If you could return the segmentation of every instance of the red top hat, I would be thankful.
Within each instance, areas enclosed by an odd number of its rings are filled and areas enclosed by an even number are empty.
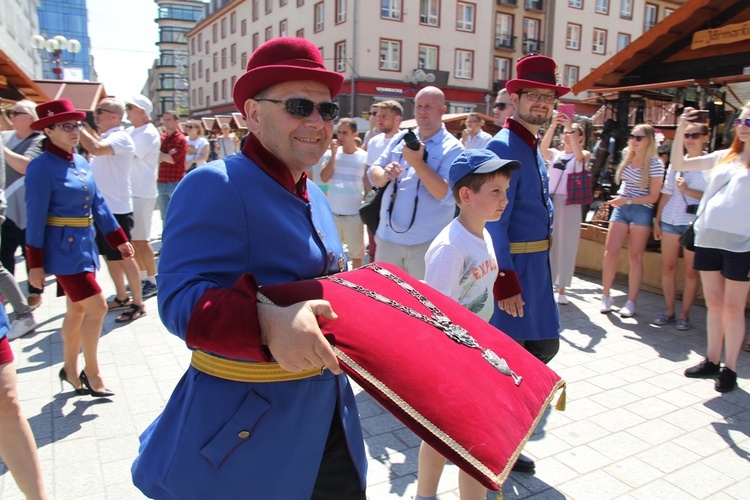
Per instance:
[[[233,97],[236,108],[245,116],[244,105],[247,99],[251,98],[261,91],[281,82],[291,81],[310,80],[322,83],[330,89],[331,98],[335,97],[339,92],[343,83],[343,74],[327,70],[319,50],[313,43],[303,38],[291,37],[279,37],[263,43],[251,56],[248,62],[247,71],[236,82],[233,89]]]
[[[85,112],[76,111],[71,101],[67,99],[60,99],[45,102],[37,106],[36,111],[39,119],[30,125],[31,129],[37,131],[41,131],[45,128],[57,123],[68,121],[82,121],[86,116]]]
[[[540,55],[536,55],[521,59],[517,62],[516,69],[518,77],[510,80],[506,84],[505,89],[511,94],[516,93],[525,88],[540,88],[554,90],[557,96],[560,97],[571,91],[571,87],[557,85],[555,70],[557,65],[552,58]]]

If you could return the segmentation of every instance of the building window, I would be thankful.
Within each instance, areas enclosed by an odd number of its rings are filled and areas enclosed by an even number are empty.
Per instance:
[[[304,29],[300,29],[296,32],[295,36],[299,38],[304,38]]]
[[[569,0],[569,7],[571,8],[582,9],[583,7],[583,0]]]
[[[218,71],[219,61],[219,56],[218,52],[214,52],[216,53],[213,53],[213,59],[212,57],[213,63],[213,71],[216,72]]]
[[[595,8],[595,12],[599,14],[608,15],[609,11],[609,0],[596,0]]]
[[[543,4],[543,0],[525,0],[525,8],[526,10],[530,10],[543,11],[544,9]]]
[[[234,75],[231,77],[230,84],[230,90],[234,88],[236,81],[237,77],[238,76]]]
[[[221,94],[222,100],[226,100],[227,98],[227,80],[225,79],[223,79],[221,83]]]
[[[469,79],[473,78],[473,51],[456,49],[455,76],[458,79]]]
[[[232,12],[230,16],[230,33],[232,34],[236,33],[237,29],[237,14],[236,12]]]
[[[286,19],[283,20],[279,22],[279,37],[286,37],[288,34],[288,23]]]
[[[268,41],[272,39],[273,37],[272,32],[272,28],[273,27],[269,26],[265,29],[265,35],[264,41]]]
[[[388,40],[381,39],[380,44],[380,58],[379,69],[387,71],[400,71],[400,65],[401,43],[400,41]]]
[[[286,1],[288,0],[281,0],[279,1],[280,7],[286,6],[288,2]]]
[[[493,80],[501,80],[508,81],[511,77],[511,59],[499,57],[495,57],[493,67]]]
[[[346,73],[346,42],[342,41],[335,44],[335,71],[342,73]]]
[[[159,38],[160,42],[170,42],[174,43],[187,44],[186,34],[188,30],[187,28],[167,27],[162,27],[159,31]]]
[[[314,5],[314,32],[321,32],[324,28],[324,2],[320,2]]]
[[[252,36],[252,48],[253,52],[256,51],[259,45],[259,33],[254,33]]]
[[[192,89],[191,94],[191,100],[193,104],[196,104],[197,102],[197,94],[196,89]]]
[[[226,38],[227,32],[227,25],[226,18],[222,18],[220,22],[221,24],[221,37],[222,39]]]
[[[653,4],[648,4],[648,2],[645,6],[644,25],[644,33],[650,29],[657,23],[658,15],[658,6]]]
[[[273,6],[273,0],[265,0],[265,14],[269,14],[272,12]]]
[[[439,46],[425,45],[419,44],[419,55],[418,68],[426,70],[438,70],[438,62]]]
[[[304,0],[297,0],[297,7],[305,6],[304,5]]]
[[[474,30],[476,5],[471,3],[457,2],[456,25],[456,30],[461,31],[473,32]]]
[[[673,13],[674,13],[674,10],[670,8],[665,8],[663,14],[663,18],[661,19],[665,19],[666,18]]]
[[[227,49],[225,48],[224,47],[221,51],[221,65],[222,69],[226,69],[227,65]]]
[[[200,53],[203,43],[202,40],[202,33],[199,33],[197,39],[197,51]]]
[[[567,23],[566,46],[567,49],[576,50],[580,50],[581,25],[573,23]]]
[[[197,21],[203,16],[203,7],[192,7],[166,4],[158,7],[158,19],[170,19],[188,21]],[[71,2],[62,2],[66,4]]]
[[[217,100],[217,96],[219,95],[219,83],[218,81],[213,83],[213,91],[214,99]]]
[[[495,33],[495,48],[514,48],[513,38],[513,16],[509,14],[498,13],[496,14]]]
[[[213,43],[217,43],[218,41],[218,26],[215,22],[212,26],[212,37]]]
[[[204,103],[204,91],[203,87],[200,87],[198,90],[198,99],[199,105],[203,105]]]
[[[565,65],[565,73],[564,77],[565,79],[564,84],[571,87],[578,83],[579,71],[579,67],[577,66]]]
[[[252,0],[252,20],[256,22],[259,18],[259,1],[261,0]]]
[[[190,55],[195,55],[196,39],[194,38],[192,38],[190,42]]]
[[[159,75],[159,90],[175,90],[179,79],[179,75],[171,73],[163,73]]]
[[[247,52],[243,52],[241,55],[240,63],[242,68],[246,68],[248,59],[248,56]]]
[[[381,18],[385,19],[396,20],[401,20],[402,13],[401,6],[401,0],[381,0]]]
[[[346,22],[346,0],[335,0],[335,24],[340,24]]]
[[[246,36],[247,32],[247,20],[245,20],[243,19],[241,23],[241,36]]]
[[[237,46],[236,44],[232,44],[230,50],[230,63],[232,66],[236,65],[237,61]]]
[[[202,78],[203,76],[203,60],[201,59],[199,59],[197,64],[198,72],[198,78]]]
[[[622,50],[627,47],[630,43],[631,38],[630,34],[618,33],[617,44],[617,50],[618,52]]]
[[[606,50],[606,42],[607,34],[606,30],[594,28],[593,33],[593,53],[598,54],[605,54]]]
[[[205,72],[205,76],[206,76],[205,80],[207,83],[210,82],[210,69],[206,68]]]
[[[524,18],[523,39],[523,53],[537,52],[541,52],[541,42],[539,34],[540,32],[540,21],[536,19]]]
[[[193,63],[191,65],[191,80],[194,81],[196,80],[197,70],[196,65],[197,64]]]
[[[205,53],[207,56],[210,52],[210,42],[207,40],[206,39],[205,46]]]
[[[624,19],[632,19],[633,11],[633,0],[620,0],[620,17]]]
[[[420,0],[421,3],[420,8],[420,24],[430,26],[439,26],[439,20],[440,0]]]

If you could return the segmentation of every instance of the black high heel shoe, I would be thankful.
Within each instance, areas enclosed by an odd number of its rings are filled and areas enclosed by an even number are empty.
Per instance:
[[[72,386],[73,386],[75,393],[79,395],[86,395],[90,393],[85,387],[77,388],[68,379],[64,368],[60,368],[59,377],[61,385],[61,392],[63,389],[63,382],[66,382]]]
[[[83,370],[80,374],[79,379],[83,385],[87,388],[90,395],[94,397],[109,397],[115,395],[115,393],[106,388],[102,391],[95,391],[91,386],[87,376]]]

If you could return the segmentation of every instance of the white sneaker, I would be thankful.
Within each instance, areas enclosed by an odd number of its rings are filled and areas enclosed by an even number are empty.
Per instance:
[[[636,310],[635,305],[631,300],[628,300],[625,305],[625,306],[620,309],[619,314],[623,317],[630,317],[634,316]]]
[[[558,294],[557,297],[557,303],[561,305],[566,305],[570,303],[568,298],[567,298],[565,294]]]
[[[30,332],[34,330],[37,324],[32,316],[27,316],[29,317],[16,319],[11,323],[10,328],[7,334],[8,340],[13,340],[22,337]]]
[[[600,308],[600,312],[604,314],[610,312],[614,301],[613,300],[612,298],[608,296],[602,295]]]

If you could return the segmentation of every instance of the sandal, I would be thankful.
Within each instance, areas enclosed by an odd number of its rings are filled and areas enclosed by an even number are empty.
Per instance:
[[[108,311],[110,311],[128,308],[132,305],[130,297],[128,296],[124,299],[120,299],[116,297],[112,300],[107,302]]]
[[[144,306],[140,305],[131,304],[128,309],[115,319],[115,323],[126,323],[138,319],[146,314]]]

